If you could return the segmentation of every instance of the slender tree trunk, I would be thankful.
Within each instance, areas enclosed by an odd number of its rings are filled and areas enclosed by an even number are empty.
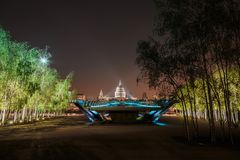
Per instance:
[[[210,134],[211,138],[211,142],[214,144],[216,142],[215,129],[215,125],[213,113],[213,106],[212,97],[210,83],[209,77],[208,70],[206,62],[206,58],[204,54],[202,54],[203,59],[204,69],[206,81],[207,93],[209,108],[209,116],[210,116],[209,118],[211,119],[210,124],[211,136]]]
[[[16,123],[17,121],[17,119],[18,115],[17,117],[18,111],[19,110],[15,110],[14,113],[14,118],[13,122]]]
[[[2,114],[2,119],[1,123],[4,127],[5,123],[5,119],[6,113],[6,108],[4,108]]]
[[[210,115],[209,106],[209,102],[208,104],[209,100],[207,94],[205,83],[204,79],[202,80],[203,84],[203,89],[205,98],[206,108],[206,112],[205,117],[207,117],[209,125],[209,128],[211,140],[212,142],[212,133],[213,135],[212,131],[213,133],[212,126],[212,121],[211,123],[212,119]]]
[[[184,96],[181,90],[180,91],[181,95],[181,99],[180,97],[183,111],[184,122],[185,124],[185,128],[187,140],[189,143],[191,140],[190,136],[189,123],[187,110],[186,103],[184,99]]]
[[[22,110],[22,115],[21,119],[23,123],[25,120],[25,116],[26,112],[25,114],[26,110],[26,107],[24,106]]]
[[[34,110],[34,115],[33,116],[36,121],[37,117],[37,107],[35,105]]]
[[[194,119],[195,121],[193,110],[193,104],[192,99],[190,94],[190,90],[188,84],[186,83],[188,97],[190,106],[190,110],[192,123],[194,132],[194,137],[198,137],[197,134],[198,136],[196,125]]]

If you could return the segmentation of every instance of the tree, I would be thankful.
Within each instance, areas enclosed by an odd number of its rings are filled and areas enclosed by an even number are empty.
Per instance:
[[[65,79],[60,79],[58,74],[56,70],[49,67],[47,61],[42,62],[42,57],[50,57],[50,53],[45,50],[35,48],[31,48],[27,43],[21,43],[12,41],[10,35],[0,27],[0,98],[0,117],[1,125],[8,123],[15,123],[27,121],[37,120],[40,118],[44,118],[46,113],[54,115],[57,115],[54,113],[64,111],[68,105],[69,99],[70,101],[72,95],[70,90],[72,73]],[[58,99],[54,98],[54,94],[58,94]]]
[[[198,135],[197,104],[203,104],[207,119],[209,123],[210,138],[212,143],[216,143],[216,133],[215,135],[216,120],[220,119],[223,133],[225,125],[223,115],[226,118],[229,138],[233,144],[232,128],[237,114],[232,114],[237,111],[232,102],[231,96],[236,95],[234,87],[230,88],[232,85],[238,87],[231,80],[231,76],[236,77],[236,74],[232,75],[234,69],[239,74],[239,59],[240,45],[239,47],[240,2],[232,0],[205,0],[201,1],[195,0],[171,0],[167,1],[163,0],[154,0],[158,10],[158,17],[155,25],[153,37],[146,41],[140,41],[138,44],[137,54],[138,52],[137,63],[141,70],[143,79],[148,79],[148,83],[150,87],[158,88],[166,83],[172,86],[172,91],[168,94],[174,94],[180,100],[183,112],[188,140],[189,136],[188,121],[190,116],[192,124],[196,134]],[[187,111],[190,107],[190,113]]]

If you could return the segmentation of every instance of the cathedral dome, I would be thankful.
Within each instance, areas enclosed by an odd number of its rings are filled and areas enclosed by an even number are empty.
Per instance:
[[[123,88],[122,84],[120,80],[119,83],[117,87],[116,88],[115,94],[115,98],[126,98],[126,93],[124,87]]]

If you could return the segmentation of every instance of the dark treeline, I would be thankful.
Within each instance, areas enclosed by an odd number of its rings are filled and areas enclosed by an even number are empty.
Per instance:
[[[212,143],[216,143],[218,139],[234,143],[234,129],[238,127],[240,119],[240,1],[236,0],[162,0],[154,0],[157,7],[158,14],[155,25],[153,36],[146,41],[139,41],[137,51],[138,55],[137,59],[137,63],[141,70],[142,79],[148,82],[149,86],[157,88],[162,96],[173,96],[180,102],[175,106],[184,117],[187,141],[199,138],[199,132],[198,121],[202,118],[207,120],[209,124],[210,139]],[[216,135],[217,128],[220,128],[221,137]]]

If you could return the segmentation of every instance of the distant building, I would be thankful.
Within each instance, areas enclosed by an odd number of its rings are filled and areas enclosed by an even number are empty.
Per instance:
[[[121,81],[120,79],[118,86],[116,88],[115,94],[115,98],[126,98],[126,93],[124,88],[121,82]]]
[[[86,96],[84,94],[80,93],[78,94],[77,95],[77,99],[80,100],[86,100]]]
[[[144,92],[143,91],[142,100],[148,100],[147,94],[148,93]]]
[[[159,99],[159,96],[156,94],[155,94],[151,97],[154,99]]]
[[[104,96],[103,92],[101,89],[98,97],[99,100],[109,100],[114,99],[123,100],[128,99],[137,100],[137,98],[132,96],[125,91],[125,89],[122,84],[121,80],[120,79],[118,86],[116,88],[113,96],[106,96],[106,95]]]
[[[99,100],[104,100],[105,98],[103,94],[103,91],[101,89],[98,97]]]

